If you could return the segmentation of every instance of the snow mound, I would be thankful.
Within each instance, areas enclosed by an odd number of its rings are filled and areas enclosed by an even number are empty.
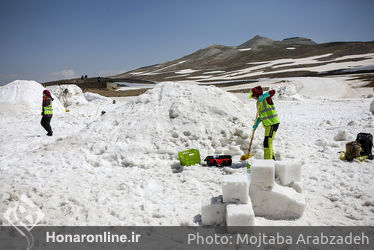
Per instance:
[[[374,116],[374,100],[373,100],[370,105],[370,111]]]
[[[0,88],[0,111],[7,111],[13,113],[28,113],[33,112],[40,113],[42,109],[42,99],[43,95],[42,93],[45,88],[39,83],[35,81],[21,80],[16,80]],[[53,99],[54,97],[53,105],[54,113],[57,113],[65,111],[63,107],[57,98],[52,94]]]
[[[287,96],[285,97],[295,95],[297,93],[296,88],[294,84],[289,84],[284,86],[283,86],[278,89],[278,91],[277,91],[280,96]]]
[[[337,141],[344,141],[348,140],[349,136],[349,135],[346,131],[342,130],[341,130],[335,135],[334,140]]]
[[[303,98],[302,96],[297,93],[297,89],[295,85],[291,83],[283,86],[278,86],[273,89],[275,89],[277,94],[278,94],[277,97],[281,99],[296,100],[302,100]]]
[[[58,87],[51,89],[51,91],[60,101],[65,107],[73,105],[87,104],[88,102],[83,94],[83,92],[80,87],[74,84],[71,84],[67,85],[59,85]]]
[[[183,84],[166,82],[158,84],[152,89],[113,111],[107,113],[94,122],[82,133],[77,137],[72,138],[72,145],[77,145],[78,150],[86,149],[86,154],[94,156],[88,160],[88,165],[95,166],[106,165],[110,166],[152,168],[152,167],[169,166],[179,161],[177,155],[179,151],[194,148],[199,149],[202,161],[205,155],[212,154],[221,154],[242,155],[249,145],[249,131],[248,127],[249,121],[245,120],[248,116],[248,111],[240,100],[232,94],[212,86],[199,86],[195,84]]]
[[[88,92],[84,93],[84,95],[85,99],[89,102],[113,102],[112,99],[98,94],[97,93]]]

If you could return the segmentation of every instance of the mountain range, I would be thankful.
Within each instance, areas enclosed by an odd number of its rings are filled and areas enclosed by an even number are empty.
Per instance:
[[[339,42],[317,43],[308,38],[296,37],[288,38],[278,41],[258,35],[238,46],[213,45],[177,59],[155,65],[147,66],[112,76],[93,77],[86,79],[65,79],[42,83],[46,86],[62,84],[76,84],[85,89],[101,89],[107,87],[106,82],[139,83],[155,83],[165,81],[193,81],[203,84],[232,84],[252,82],[262,78],[274,78],[339,75],[344,74],[355,74],[356,79],[367,81],[367,87],[374,87],[374,41],[364,42]],[[118,92],[112,92],[103,95],[112,96]]]
[[[258,35],[238,46],[233,46],[213,45],[190,54],[178,59],[155,65],[147,66],[117,75],[110,77],[116,79],[126,79],[140,81],[150,81],[154,82],[192,80],[200,82],[215,82],[232,80],[239,81],[244,81],[262,78],[283,77],[324,75],[328,74],[357,73],[373,72],[374,68],[374,41],[366,42],[332,42],[319,44],[307,38],[298,37],[288,38],[278,41]],[[324,65],[328,67],[323,68]]]

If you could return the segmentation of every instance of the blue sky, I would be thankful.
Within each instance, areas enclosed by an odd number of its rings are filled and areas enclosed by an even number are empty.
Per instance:
[[[160,63],[178,58],[214,44],[233,46],[239,45],[257,35],[268,37],[277,40],[297,36],[310,38],[319,43],[334,41],[374,41],[374,1],[370,0],[198,0],[156,0],[152,1],[138,0],[133,1],[121,0],[94,0],[90,1],[72,0],[0,0],[0,84],[5,84],[17,79],[35,80],[39,82],[82,76],[105,76],[124,72],[140,67]]]

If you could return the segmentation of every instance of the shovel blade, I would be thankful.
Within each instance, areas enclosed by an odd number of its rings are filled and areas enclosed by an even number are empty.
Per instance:
[[[244,161],[254,156],[254,154],[249,154],[251,155],[242,155],[240,159],[242,161]]]

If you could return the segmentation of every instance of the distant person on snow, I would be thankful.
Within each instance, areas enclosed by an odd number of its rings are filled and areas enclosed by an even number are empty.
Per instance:
[[[257,108],[259,104],[259,116],[253,128],[255,131],[261,121],[265,129],[265,136],[263,144],[264,148],[264,159],[271,159],[276,160],[275,154],[273,148],[273,141],[280,122],[273,101],[271,97],[275,95],[275,90],[272,90],[264,94],[261,86],[257,86],[251,90],[249,98],[254,98],[257,102]]]
[[[44,89],[43,94],[42,111],[41,116],[42,114],[41,124],[46,131],[48,132],[47,135],[48,136],[52,136],[53,133],[50,125],[51,119],[53,115],[53,111],[52,104],[53,99],[50,92],[51,91],[45,90]]]

